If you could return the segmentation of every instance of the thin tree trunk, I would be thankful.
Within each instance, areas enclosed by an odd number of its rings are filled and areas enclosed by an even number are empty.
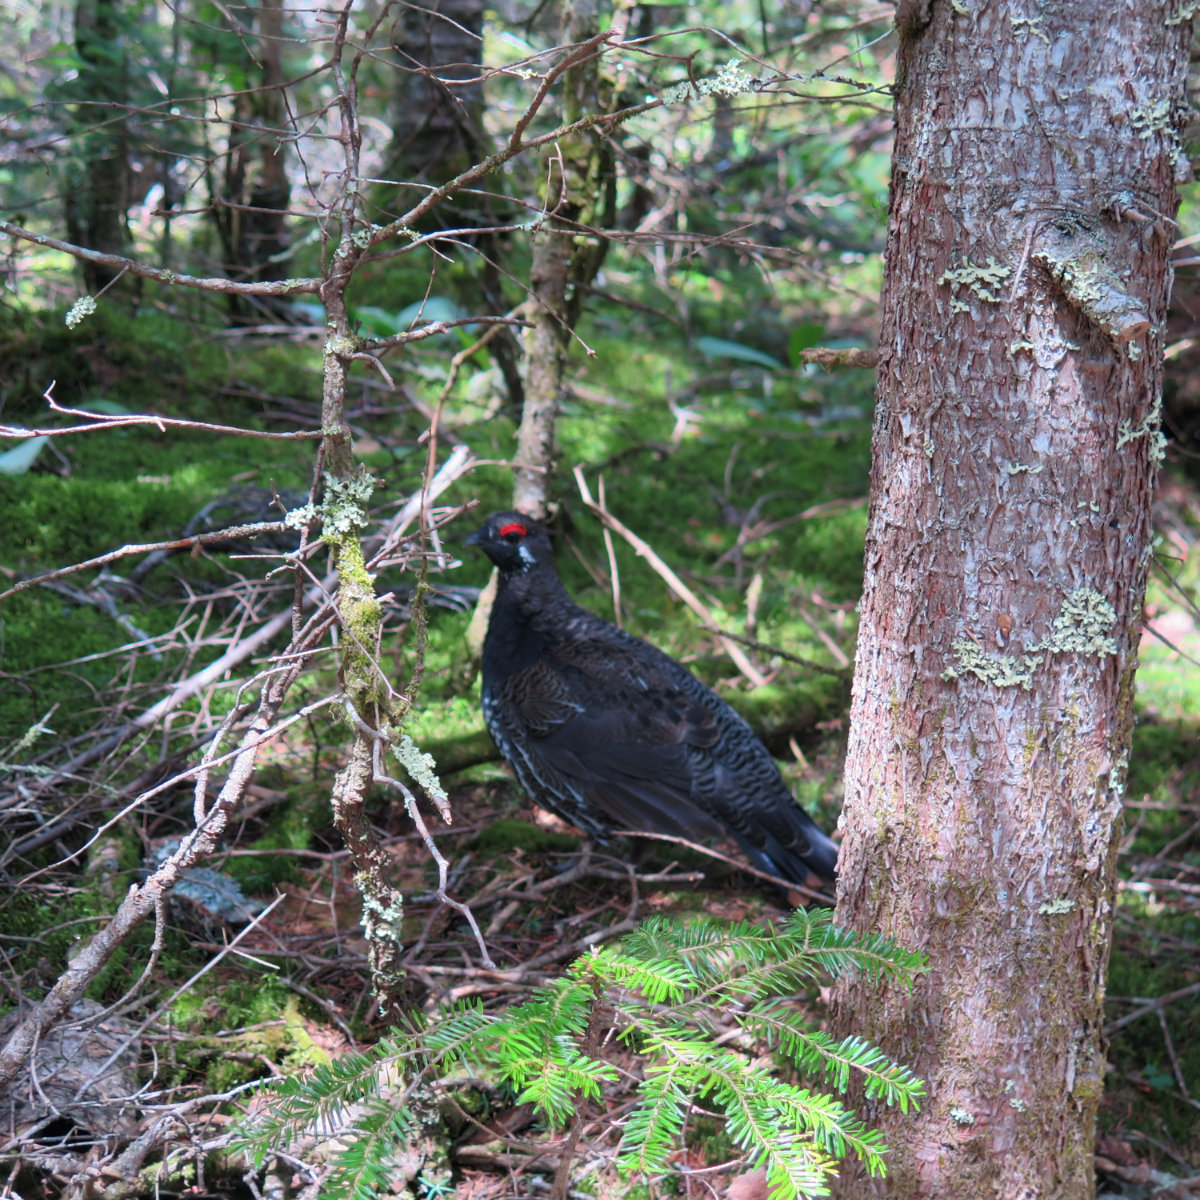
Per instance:
[[[563,380],[567,331],[565,320],[571,253],[571,236],[544,229],[533,235],[530,296],[527,306],[530,323],[524,338],[526,369],[522,418],[518,433],[514,469],[513,507],[541,521],[548,519],[552,473],[555,463],[555,431]]]
[[[514,472],[514,507],[542,521],[548,516],[555,451],[555,427],[562,391],[568,338],[578,318],[584,289],[596,277],[608,245],[600,236],[579,235],[578,228],[612,220],[615,207],[615,167],[609,144],[587,132],[561,138],[546,160],[546,225],[533,237],[530,294],[528,306],[530,325],[525,334],[526,374],[521,425],[518,432]],[[569,69],[564,75],[563,123],[572,123],[589,112],[604,111],[611,93],[598,52]],[[566,0],[561,14],[565,44],[575,45],[595,35],[601,27],[597,0]]]
[[[283,13],[281,0],[262,0],[257,10],[257,62],[261,83],[257,89],[240,93],[235,99],[225,171],[223,204],[215,210],[227,260],[226,270],[234,279],[255,281],[285,278],[287,271],[282,257],[289,245],[287,216],[290,200],[290,184],[286,169],[286,142],[279,133],[288,126],[283,85]],[[228,301],[234,320],[249,321],[286,313],[291,306],[287,297],[249,298],[230,294]]]
[[[910,994],[854,982],[838,995],[835,1020],[916,1067],[931,1088],[920,1117],[874,1112],[893,1148],[887,1181],[842,1180],[839,1195],[991,1200],[1081,1200],[1094,1195],[1093,1140],[1104,1077],[1103,994],[1111,931],[1117,836],[1131,735],[1134,670],[1151,537],[1150,493],[1162,446],[1158,429],[1169,248],[1173,239],[1190,22],[1147,0],[1106,7],[1074,0],[1046,6],[943,2],[901,4],[894,161],[866,574],[852,716],[838,901],[841,922],[927,951],[932,967]]]
[[[77,85],[83,102],[74,110],[73,127],[77,134],[74,148],[80,159],[68,173],[66,215],[68,239],[73,243],[104,253],[124,256],[128,249],[127,215],[130,177],[128,138],[124,115],[128,100],[128,83],[124,61],[123,34],[114,0],[79,0],[75,7],[75,46],[82,64]],[[87,290],[93,294],[112,281],[118,273],[115,269],[84,261],[82,269]]]

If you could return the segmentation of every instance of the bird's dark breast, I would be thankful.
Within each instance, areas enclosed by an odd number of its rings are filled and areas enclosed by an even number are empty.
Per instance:
[[[545,648],[545,640],[532,625],[528,617],[517,610],[507,616],[505,621],[491,620],[485,637],[482,658],[482,670],[485,687],[489,679],[499,680],[519,671],[538,659]]]

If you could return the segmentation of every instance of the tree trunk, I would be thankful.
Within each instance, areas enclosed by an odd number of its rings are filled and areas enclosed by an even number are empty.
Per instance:
[[[1151,488],[1163,445],[1158,428],[1169,251],[1176,208],[1190,21],[1149,0],[1107,7],[1076,1],[1046,4],[901,3],[894,159],[866,573],[853,703],[839,895],[840,921],[926,951],[932,967],[911,993],[854,982],[838,994],[834,1020],[916,1067],[931,1088],[919,1117],[874,1111],[892,1149],[887,1182],[842,1179],[839,1195],[992,1200],[1079,1200],[1094,1195],[1093,1130],[1104,1078],[1103,997],[1111,928],[1118,827],[1133,718],[1133,679],[1151,536]]]
[[[230,276],[241,281],[279,280],[287,276],[287,264],[281,260],[291,242],[286,228],[291,189],[286,170],[286,144],[280,133],[289,125],[283,86],[283,13],[281,0],[261,0],[256,12],[257,29],[256,66],[260,68],[260,87],[237,94],[225,169],[223,205],[216,210]],[[232,317],[241,323],[286,315],[291,305],[286,297],[246,297],[230,295],[228,301]]]
[[[425,5],[404,6],[395,34],[399,68],[394,75],[392,126],[393,137],[384,174],[406,183],[417,179],[439,186],[465,169],[480,156],[479,126],[482,110],[481,66],[484,7],[482,0],[433,0]]]
[[[615,216],[615,163],[609,143],[589,132],[579,132],[560,138],[544,161],[546,225],[533,236],[528,316],[531,325],[525,332],[526,375],[522,416],[514,463],[513,507],[542,521],[548,517],[555,449],[555,425],[561,398],[568,340],[578,318],[585,289],[596,277],[608,247],[603,237],[578,233],[579,227],[611,223]],[[565,71],[562,117],[563,124],[573,123],[589,112],[605,112],[612,102],[611,87],[598,52]],[[562,7],[563,40],[569,47],[583,42],[600,31],[600,15],[597,0],[566,0]]]
[[[127,126],[124,118],[128,103],[127,67],[117,5],[111,0],[79,0],[75,7],[75,45],[81,64],[75,88],[84,101],[75,110],[72,123],[78,160],[68,173],[66,203],[67,234],[70,242],[104,253],[123,256],[128,252],[127,216],[130,175]],[[82,267],[86,289],[94,295],[119,274],[114,268],[85,261]]]

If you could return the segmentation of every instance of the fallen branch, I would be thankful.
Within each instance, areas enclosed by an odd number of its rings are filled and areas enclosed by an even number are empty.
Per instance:
[[[741,860],[733,858],[711,848],[674,835],[637,831],[620,830],[620,835],[625,836],[650,839],[675,844],[725,863],[730,866],[775,884],[790,892],[795,891],[810,900],[823,905],[833,906],[834,899],[827,894],[758,869]]]
[[[716,622],[711,612],[644,540],[637,536],[592,497],[581,467],[577,465],[573,470],[583,503],[609,527],[624,538],[652,567],[676,594],[708,627],[716,628]],[[735,642],[723,633],[718,633],[718,638],[728,655],[745,677],[756,687],[766,684],[767,679]]]
[[[181,841],[176,851],[139,886],[133,885],[111,921],[81,948],[41,1002],[17,1025],[0,1054],[0,1089],[11,1083],[25,1066],[38,1040],[70,1011],[117,950],[156,908],[185,872],[207,859],[216,849],[252,775],[257,756],[292,681],[303,668],[302,660],[295,660],[285,676],[276,676],[262,691],[258,711],[241,740],[239,750],[218,797],[203,822]]]

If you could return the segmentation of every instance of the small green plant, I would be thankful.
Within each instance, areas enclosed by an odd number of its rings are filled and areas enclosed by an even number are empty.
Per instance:
[[[831,1092],[844,1092],[856,1074],[867,1097],[916,1109],[925,1086],[912,1072],[857,1036],[837,1040],[816,1029],[794,1004],[795,993],[817,979],[858,971],[877,981],[907,983],[925,967],[924,959],[878,936],[857,934],[836,926],[828,909],[795,912],[781,928],[705,920],[683,924],[656,916],[620,943],[582,956],[562,977],[506,1011],[489,1012],[477,1001],[456,1004],[422,1026],[394,1034],[367,1052],[270,1085],[272,1097],[245,1129],[243,1145],[261,1163],[272,1150],[317,1127],[347,1140],[324,1194],[369,1200],[386,1181],[396,1149],[429,1128],[418,1114],[436,1111],[435,1080],[445,1082],[458,1070],[500,1082],[552,1124],[581,1126],[587,1105],[623,1076],[605,1050],[618,1042],[641,1059],[639,1097],[622,1128],[617,1168],[625,1178],[661,1176],[679,1145],[693,1103],[722,1112],[728,1135],[766,1175],[775,1200],[827,1195],[829,1178],[847,1155],[859,1159],[872,1175],[884,1175],[883,1139]],[[787,1063],[818,1082],[814,1090],[786,1081]],[[765,1046],[776,1054],[779,1070],[767,1072],[752,1054]]]

